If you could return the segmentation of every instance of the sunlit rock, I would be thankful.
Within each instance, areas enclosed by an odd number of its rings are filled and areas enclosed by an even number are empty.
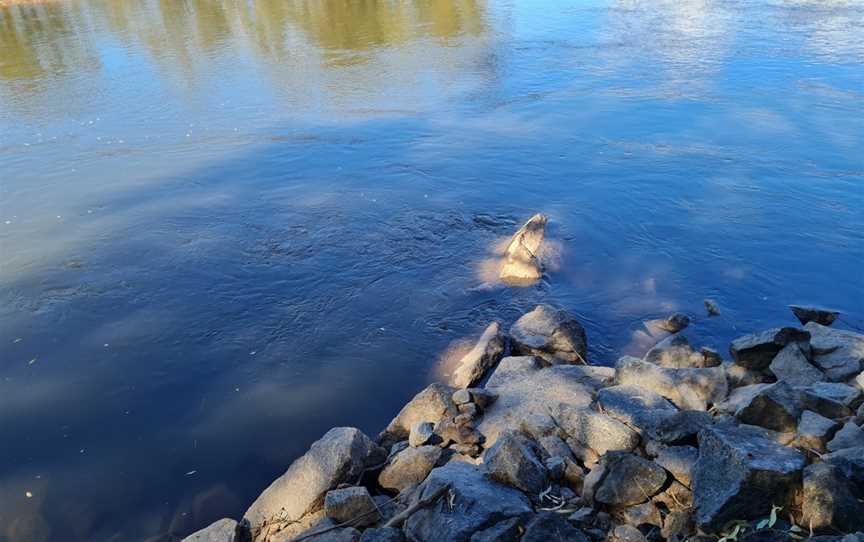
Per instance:
[[[814,322],[809,322],[804,329],[811,334],[810,342],[813,353],[813,363],[821,369],[829,380],[833,382],[840,382],[856,376],[864,369],[864,335],[849,331],[832,329]]]
[[[459,414],[457,406],[453,402],[451,397],[455,390],[448,386],[437,383],[433,383],[419,393],[407,404],[401,410],[379,437],[381,444],[387,448],[397,442],[408,438],[412,426],[419,422],[427,422],[438,423],[442,418],[455,416]]]
[[[235,542],[236,538],[237,521],[225,518],[215,522],[207,527],[192,534],[183,539],[182,542]]]
[[[452,377],[452,386],[459,388],[465,388],[469,387],[478,381],[484,376],[485,372],[500,360],[504,352],[505,340],[497,322],[493,322],[486,329],[472,350],[460,359]]]
[[[542,303],[518,319],[510,329],[513,350],[515,354],[538,356],[549,364],[570,363],[585,363],[587,355],[587,337],[584,329],[580,322],[566,311],[557,309]]]
[[[543,272],[543,268],[540,258],[540,251],[544,240],[547,218],[541,214],[535,214],[515,234],[508,245],[505,252],[504,261],[499,274],[500,279],[506,283],[519,285],[532,283],[540,279]]]

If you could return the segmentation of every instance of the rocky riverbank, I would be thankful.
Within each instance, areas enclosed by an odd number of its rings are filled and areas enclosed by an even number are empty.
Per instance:
[[[191,542],[333,542],[544,541],[549,540],[627,542],[673,540],[759,542],[814,538],[821,541],[864,542],[864,335],[835,328],[836,312],[793,306],[789,326],[745,335],[731,342],[728,359],[711,348],[693,348],[685,333],[691,319],[683,313],[647,323],[645,333],[658,341],[642,358],[622,357],[613,368],[589,365],[586,335],[579,321],[564,310],[541,304],[503,331],[501,323],[491,322],[472,350],[459,361],[448,383],[433,383],[414,397],[375,439],[349,427],[331,429],[254,501],[240,521],[224,519],[184,539]],[[541,276],[544,217],[537,215],[513,239],[504,258],[502,277],[525,281]]]

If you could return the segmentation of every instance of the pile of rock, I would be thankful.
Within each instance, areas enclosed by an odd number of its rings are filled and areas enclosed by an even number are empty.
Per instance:
[[[625,356],[612,368],[587,366],[587,342],[583,327],[568,313],[543,305],[521,317],[504,336],[497,324],[490,326],[454,374],[454,386],[433,383],[411,400],[374,441],[355,428],[333,428],[256,500],[239,523],[224,519],[186,539],[212,542],[363,541],[597,541],[712,540],[729,533],[741,541],[792,540],[817,535],[820,541],[864,542],[864,469],[864,335],[827,327],[836,319],[815,309],[793,308],[805,326],[778,328],[738,338],[730,344],[730,362],[711,349],[694,349],[681,333],[690,321],[677,314],[658,326],[671,334],[640,359]],[[484,387],[479,385],[493,368]]]

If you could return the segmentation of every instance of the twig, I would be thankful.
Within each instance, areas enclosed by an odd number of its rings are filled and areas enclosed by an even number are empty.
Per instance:
[[[383,528],[397,528],[414,513],[422,508],[423,508],[432,504],[440,498],[443,494],[449,490],[451,484],[445,484],[430,495],[417,501],[405,510],[399,513],[394,516],[384,524]]]

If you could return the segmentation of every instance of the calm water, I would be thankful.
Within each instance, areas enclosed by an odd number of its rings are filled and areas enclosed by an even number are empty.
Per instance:
[[[641,320],[681,309],[701,316],[703,297],[715,297],[724,313],[692,327],[699,342],[721,348],[740,331],[791,321],[786,303],[816,302],[847,311],[854,326],[864,309],[864,2],[693,1],[365,0],[63,0],[35,6],[0,7],[0,540],[4,542],[174,540],[224,515],[238,516],[265,485],[332,424],[352,424],[374,434],[434,373],[434,366],[454,341],[476,333],[493,318],[511,321],[537,301],[552,301],[580,315],[587,325],[593,362],[610,363],[622,352],[639,350],[632,337]],[[493,247],[536,210],[549,214],[558,263],[545,282],[528,289],[479,291]]]

